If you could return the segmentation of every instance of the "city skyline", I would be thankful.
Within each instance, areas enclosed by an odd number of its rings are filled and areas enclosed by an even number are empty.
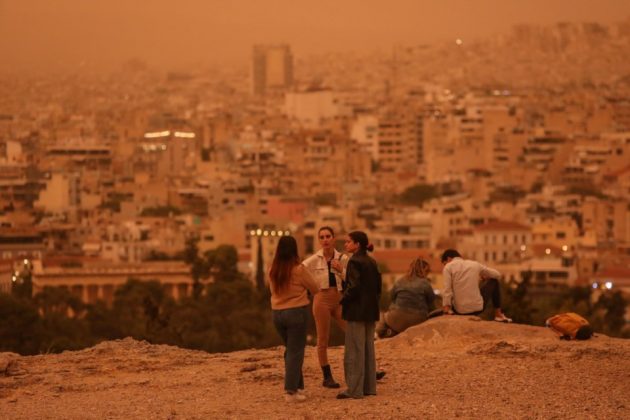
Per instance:
[[[51,3],[30,0],[18,1],[0,1],[0,51],[4,55],[4,70],[64,71],[85,68],[92,70],[110,70],[131,59],[146,61],[148,65],[166,69],[178,69],[204,64],[247,63],[253,45],[261,43],[290,43],[296,56],[345,51],[363,52],[380,49],[390,50],[394,45],[414,45],[460,39],[466,40],[503,33],[518,24],[534,24],[547,25],[565,21],[612,23],[630,18],[630,3],[621,1],[602,1],[594,8],[591,1],[535,1],[526,3],[485,1],[467,2],[458,0],[425,2],[397,1],[393,5],[376,2],[347,1],[339,4],[328,1],[296,4],[283,0],[260,2],[241,1],[226,3],[191,0],[175,3],[168,1],[129,4],[119,1],[97,4],[71,0],[64,0]]]

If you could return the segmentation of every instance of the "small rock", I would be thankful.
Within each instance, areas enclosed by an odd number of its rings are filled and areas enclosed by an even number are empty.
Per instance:
[[[18,358],[21,357],[17,354],[9,352],[0,353],[0,376],[15,376],[21,373],[21,370],[18,364]]]

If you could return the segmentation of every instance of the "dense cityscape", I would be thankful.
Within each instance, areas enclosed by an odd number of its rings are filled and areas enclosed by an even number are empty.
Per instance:
[[[422,256],[431,262],[433,287],[441,289],[440,253],[449,247],[498,270],[513,291],[524,282],[543,299],[559,295],[572,288],[587,289],[589,306],[609,295],[622,300],[621,318],[630,319],[626,304],[630,290],[630,60],[630,19],[615,24],[563,23],[548,26],[520,25],[505,34],[474,40],[456,38],[448,42],[394,47],[385,52],[296,56],[290,44],[261,44],[241,53],[250,64],[196,68],[168,72],[155,69],[139,59],[130,60],[108,75],[87,70],[73,73],[6,73],[0,80],[0,292],[8,295],[28,283],[27,295],[40,297],[49,288],[60,288],[83,305],[112,306],[120,289],[129,287],[129,279],[158,281],[165,295],[177,301],[207,293],[202,289],[231,268],[221,268],[220,256],[234,258],[235,267],[254,289],[262,289],[278,238],[289,234],[297,238],[302,258],[317,250],[317,228],[330,225],[340,241],[345,233],[358,229],[368,232],[387,285],[402,275],[413,257]],[[219,350],[232,349],[197,343],[191,347]],[[627,324],[608,331],[617,335],[627,334]],[[58,302],[65,314],[72,305]]]

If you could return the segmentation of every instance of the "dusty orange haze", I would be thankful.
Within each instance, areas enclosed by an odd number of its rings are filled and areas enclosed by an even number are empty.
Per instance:
[[[0,69],[8,70],[31,69],[73,69],[81,63],[90,67],[111,67],[131,58],[139,58],[153,65],[165,68],[183,68],[194,63],[237,62],[247,60],[253,43],[289,42],[297,56],[328,51],[346,51],[389,48],[394,44],[410,45],[460,37],[464,39],[504,32],[517,23],[551,24],[560,21],[594,21],[606,23],[627,19],[630,15],[630,0],[616,0],[346,0],[93,0],[0,0]]]

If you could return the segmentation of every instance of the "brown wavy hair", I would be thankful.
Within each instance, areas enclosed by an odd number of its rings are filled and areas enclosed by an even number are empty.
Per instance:
[[[419,258],[415,258],[410,264],[406,277],[408,279],[415,277],[422,278],[426,278],[431,271],[430,265],[426,260]]]
[[[287,288],[288,286],[292,271],[300,262],[297,249],[297,243],[294,237],[290,236],[284,236],[279,239],[270,271],[270,282],[272,290],[277,293]]]

